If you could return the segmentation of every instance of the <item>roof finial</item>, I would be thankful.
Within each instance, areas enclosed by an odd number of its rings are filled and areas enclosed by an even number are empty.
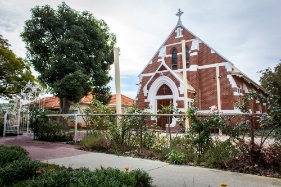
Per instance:
[[[179,17],[178,22],[177,24],[180,25],[182,25],[181,19],[181,15],[184,13],[179,9],[176,15],[177,16]]]

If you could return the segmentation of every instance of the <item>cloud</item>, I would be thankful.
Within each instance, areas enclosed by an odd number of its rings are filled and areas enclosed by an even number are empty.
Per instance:
[[[137,91],[136,83],[138,75],[171,32],[177,21],[175,14],[180,7],[183,10],[182,23],[190,30],[210,46],[236,65],[240,69],[251,78],[258,82],[260,75],[256,73],[257,71],[274,66],[279,62],[281,47],[280,43],[281,39],[281,24],[280,20],[281,14],[281,1],[277,0],[260,0],[250,1],[238,0],[234,1],[230,0],[214,0],[210,1],[200,0],[196,1],[186,0],[166,1],[162,0],[124,1],[106,0],[102,1],[94,0],[69,0],[65,2],[71,7],[80,11],[87,10],[91,12],[99,19],[104,19],[108,24],[112,32],[116,34],[117,38],[117,45],[121,48],[120,63],[121,75],[130,77],[130,79],[122,79],[122,83],[131,86],[124,88],[123,92],[133,93]],[[24,43],[21,41],[20,34],[22,32],[25,20],[30,18],[30,9],[37,5],[49,4],[54,8],[63,1],[54,1],[42,0],[38,1],[30,0],[10,0],[0,2],[0,33],[9,40],[15,53],[20,56],[24,56],[25,52]],[[111,75],[114,75],[114,71],[110,70]]]
[[[19,15],[18,11],[14,8],[13,8],[8,4],[4,1],[0,2],[0,29],[7,32],[14,32],[12,31],[18,28],[18,24],[20,23],[19,19]]]

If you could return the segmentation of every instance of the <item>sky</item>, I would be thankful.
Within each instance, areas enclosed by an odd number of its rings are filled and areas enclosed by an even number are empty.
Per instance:
[[[65,0],[64,2],[72,8],[79,11],[89,11],[98,19],[103,19],[108,25],[111,32],[116,34],[117,38],[117,45],[120,49],[121,93],[135,99],[137,91],[138,76],[149,61],[176,25],[177,19],[176,14],[179,8],[184,12],[181,19],[184,26],[215,50],[231,62],[254,81],[259,82],[260,75],[259,71],[267,68],[276,66],[280,62],[281,56],[281,4],[280,0],[208,0],[144,0],[140,1],[136,0]],[[31,14],[30,9],[37,5],[42,6],[48,4],[55,9],[62,1],[58,0],[0,0],[0,33],[4,38],[8,39],[12,50],[20,57],[25,57],[26,52],[25,45],[20,36],[26,20],[31,18]],[[115,92],[114,79],[110,83],[113,93]],[[112,70],[110,75],[114,76],[114,71]]]

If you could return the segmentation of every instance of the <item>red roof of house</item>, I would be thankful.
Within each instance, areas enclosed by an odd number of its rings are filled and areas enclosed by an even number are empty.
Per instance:
[[[90,104],[92,102],[93,96],[94,95],[90,94],[88,95],[83,97],[80,101],[80,103]]]
[[[44,98],[39,102],[44,102],[41,104],[43,104],[45,108],[51,108],[55,109],[60,108],[60,105],[59,98],[54,96],[49,96]],[[122,106],[123,105],[132,105],[134,101],[134,100],[124,95],[121,95]],[[80,103],[89,104],[90,104],[93,98],[94,97],[90,94],[88,95],[83,97],[80,101]],[[116,105],[116,94],[112,94],[111,100],[110,101],[108,105]],[[31,104],[32,105],[34,102],[31,103]]]
[[[134,100],[126,96],[121,94],[121,97],[122,105],[132,105],[134,101]],[[116,94],[112,94],[111,100],[110,101],[108,105],[116,105]]]
[[[48,96],[46,97],[45,97],[41,99],[40,100],[40,104],[42,104],[45,108],[49,108],[56,109],[60,108],[60,102],[58,97],[52,96]],[[31,105],[36,104],[36,103],[37,102],[33,101],[29,104]]]
[[[60,108],[60,102],[58,98],[56,97],[48,97],[44,99],[44,104],[45,102],[44,107],[49,108]]]

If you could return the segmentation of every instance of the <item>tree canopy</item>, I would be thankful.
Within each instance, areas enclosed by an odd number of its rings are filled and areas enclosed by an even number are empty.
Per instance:
[[[98,20],[90,12],[79,12],[74,10],[63,2],[56,10],[47,5],[41,7],[37,6],[31,10],[32,18],[26,21],[22,37],[26,44],[28,53],[28,59],[33,63],[34,67],[40,74],[39,79],[49,87],[52,93],[60,98],[61,104],[61,113],[68,113],[70,102],[77,102],[91,91],[101,99],[105,102],[108,101],[109,89],[107,85],[111,78],[108,72],[113,61],[113,48],[116,42],[115,35],[109,32],[109,28],[103,20]],[[101,98],[101,93],[103,97]]]
[[[269,95],[267,98],[267,106],[271,115],[274,119],[274,120],[279,122],[281,126],[281,62],[277,64],[277,65],[274,69],[268,68],[266,70],[262,71],[262,75],[260,79],[261,84],[267,91]]]
[[[9,49],[10,44],[9,46],[8,40],[4,39],[2,35],[0,35],[0,97],[5,98],[10,98],[14,96],[16,94],[20,93],[21,89],[26,85],[28,81],[33,82],[35,79],[31,72],[29,64],[27,63],[21,58],[16,57],[12,50]]]

